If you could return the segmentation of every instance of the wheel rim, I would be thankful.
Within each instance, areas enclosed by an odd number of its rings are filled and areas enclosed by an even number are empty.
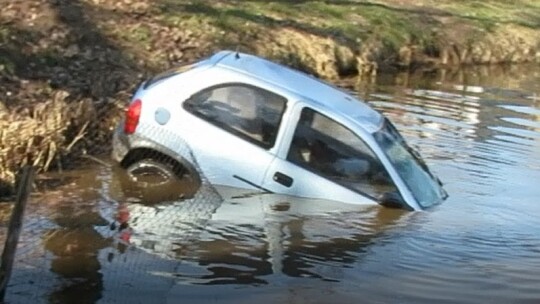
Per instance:
[[[172,174],[163,168],[162,168],[151,163],[142,162],[128,169],[128,174],[131,180],[138,183],[142,183],[148,185],[160,185],[165,184],[170,182],[171,178],[173,178]]]

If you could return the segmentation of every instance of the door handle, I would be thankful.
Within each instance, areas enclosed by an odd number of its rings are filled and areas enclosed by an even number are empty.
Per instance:
[[[273,177],[273,179],[274,181],[283,185],[287,187],[291,187],[293,183],[293,178],[280,172],[276,172]]]

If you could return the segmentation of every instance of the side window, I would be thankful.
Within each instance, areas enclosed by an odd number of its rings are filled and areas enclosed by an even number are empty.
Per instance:
[[[385,192],[393,192],[397,190],[386,170],[372,150],[356,135],[344,126],[333,120],[308,108],[304,108],[294,134],[287,158],[291,162],[306,169],[352,190],[369,196],[376,199]]]
[[[239,84],[228,84],[207,89],[195,94],[187,100],[184,104],[186,110],[216,126],[259,146],[268,149],[274,146],[282,116],[286,107],[286,99],[271,92],[255,87]]]

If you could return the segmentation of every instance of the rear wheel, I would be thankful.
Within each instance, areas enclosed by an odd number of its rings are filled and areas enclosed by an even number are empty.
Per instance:
[[[169,183],[174,180],[178,179],[172,168],[169,164],[162,163],[151,159],[144,159],[134,163],[129,166],[126,169],[128,176],[133,182],[142,184],[150,186],[160,186]]]
[[[126,199],[136,201],[145,204],[154,204],[166,201],[173,201],[193,197],[198,188],[198,184],[188,175],[185,174],[186,170],[179,164],[170,159],[164,158],[160,160],[153,158],[144,158],[139,160],[135,160],[125,167],[125,172],[120,180],[123,194]]]

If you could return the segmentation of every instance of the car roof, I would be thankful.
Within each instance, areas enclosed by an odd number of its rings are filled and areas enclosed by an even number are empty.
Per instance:
[[[369,132],[374,132],[379,129],[383,121],[383,116],[364,102],[359,100],[353,96],[314,77],[259,57],[248,54],[229,51],[221,51],[212,56],[209,60],[209,64],[214,67],[227,69],[254,77],[260,80],[283,88],[301,97],[303,102],[310,104],[314,103],[331,110],[351,119],[359,124]]]

